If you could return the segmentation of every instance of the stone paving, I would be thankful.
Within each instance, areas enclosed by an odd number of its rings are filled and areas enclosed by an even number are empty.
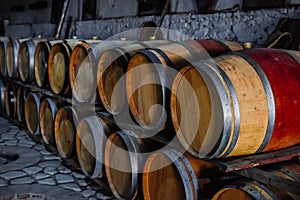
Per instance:
[[[27,134],[27,132],[12,124],[6,119],[0,117],[0,199],[55,199],[86,199],[90,200],[103,199],[115,199],[104,188],[88,179],[86,176],[81,173],[73,171],[63,165],[62,159],[57,155],[46,150],[42,144],[35,143]]]

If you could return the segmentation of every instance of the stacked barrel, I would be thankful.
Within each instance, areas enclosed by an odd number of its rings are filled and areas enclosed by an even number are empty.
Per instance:
[[[276,196],[279,191],[250,180],[239,180],[220,190],[220,172],[215,166],[203,159],[240,156],[276,150],[296,145],[300,142],[300,52],[270,49],[255,49],[245,50],[238,42],[220,41],[211,39],[193,40],[178,42],[155,40],[141,42],[114,40],[105,41],[97,40],[76,40],[12,39],[2,38],[0,45],[0,71],[2,76],[0,84],[0,109],[3,114],[26,126],[30,135],[41,139],[46,146],[54,146],[61,158],[77,160],[84,174],[93,179],[101,178],[106,180],[113,194],[119,199],[197,199],[202,198],[226,199],[236,195],[246,198],[264,198],[254,193],[247,193],[244,188],[250,187],[268,199],[270,195]]]

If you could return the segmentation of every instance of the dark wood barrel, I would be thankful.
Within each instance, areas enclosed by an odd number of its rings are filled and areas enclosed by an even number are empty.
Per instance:
[[[40,117],[39,115],[40,130],[42,138],[45,144],[48,144],[55,145],[54,128],[55,124],[54,126],[55,117],[58,109],[58,106],[56,101],[49,98],[45,98],[42,102],[40,108]]]
[[[104,120],[104,119],[97,116],[91,116],[80,120],[77,126],[76,143],[76,150],[79,163],[84,174],[89,177],[94,178],[98,178],[103,176],[104,168],[103,164],[104,158],[104,154],[105,146],[107,139],[108,135],[115,130],[115,125],[109,121]]]
[[[67,40],[67,41],[53,45],[51,49],[48,61],[48,71],[49,83],[52,90],[55,94],[65,94],[69,93],[70,89],[69,78],[69,70],[70,56],[72,52],[72,51],[77,44],[81,43],[81,41],[75,40]]]
[[[32,83],[35,79],[34,72],[34,57],[36,46],[36,44],[42,39],[32,39],[24,41],[20,44],[20,45],[18,53],[18,70],[20,79],[24,82]]]
[[[300,101],[299,83],[298,78],[300,74],[300,66],[297,60],[284,51],[267,49],[255,49],[237,53],[225,55],[215,58],[215,63],[203,63],[196,67],[184,67],[177,75],[172,87],[171,105],[172,121],[180,141],[185,148],[193,155],[203,157],[224,157],[245,155],[292,146],[300,142],[299,130],[300,105],[296,102]],[[293,110],[294,114],[292,118],[289,114]],[[280,80],[274,78],[280,76]]]
[[[114,195],[118,199],[134,199],[137,197],[140,187],[141,189],[140,175],[144,165],[144,160],[143,155],[138,155],[143,153],[145,148],[143,143],[140,139],[125,132],[120,131],[114,133],[109,136],[106,144],[105,151],[105,170],[108,181],[110,188]]]
[[[16,115],[16,88],[14,84],[10,82],[7,82],[5,85],[5,94],[4,98],[5,102],[5,106],[6,114],[9,116],[7,117],[14,118]]]
[[[124,75],[127,70],[128,63],[131,57],[136,53],[147,48],[149,48],[170,43],[170,41],[165,41],[161,40],[155,41],[149,41],[137,43],[132,44],[109,50],[103,53],[100,58],[98,64],[97,78],[98,82],[98,91],[103,105],[109,113],[116,115],[120,113],[123,108],[125,103],[127,103],[125,81]],[[115,97],[112,102],[112,96]]]
[[[6,57],[6,61],[7,73],[10,78],[17,78],[19,77],[18,70],[18,53],[20,45],[23,41],[28,40],[26,39],[19,39],[21,40],[14,39],[16,40],[11,39],[8,43],[7,46]]]
[[[212,199],[213,200],[230,200],[235,199],[254,200],[269,199],[276,200],[280,200],[281,198],[275,193],[265,185],[255,181],[247,180],[241,180],[235,182],[230,185],[226,186],[215,194]]]
[[[16,100],[16,112],[18,121],[22,124],[25,123],[25,105],[26,97],[28,93],[28,89],[20,86],[17,87]]]
[[[132,43],[132,41],[111,40],[103,41],[96,40],[94,41],[85,41],[75,47],[72,53],[70,60],[70,82],[72,90],[73,97],[79,102],[94,102],[98,100],[97,87],[97,62],[102,54],[106,51],[112,49]]]
[[[0,111],[3,113],[5,113],[5,91],[6,91],[4,82],[0,79]]]
[[[54,128],[55,138],[55,142],[59,155],[64,158],[69,158],[73,157],[76,153],[76,146],[75,142],[76,138],[76,126],[78,122],[77,111],[73,108],[70,106],[65,106],[60,108],[57,112],[55,119]]]
[[[191,62],[210,59],[212,55],[216,55],[219,53],[225,53],[232,50],[226,48],[218,42],[212,40],[212,46],[216,47],[214,48],[208,46],[209,41],[205,40],[202,47],[200,39],[196,41],[188,41],[181,43],[173,43],[137,53],[131,59],[128,65],[128,70],[126,74],[126,91],[130,110],[139,125],[146,128],[157,128],[164,129],[166,124],[166,119],[168,122],[170,117],[169,104],[170,94],[167,88],[170,87],[175,77],[176,71],[186,66]],[[207,49],[203,49],[206,47],[210,47]]]
[[[59,43],[64,42],[61,40],[53,40],[51,41],[40,41],[36,46],[34,57],[34,72],[36,84],[40,87],[44,88],[48,88],[49,84],[48,75],[48,61],[50,52],[53,45]]]
[[[27,128],[30,134],[35,135],[39,135],[40,133],[40,127],[39,123],[40,109],[41,95],[31,92],[27,95],[25,103],[25,119]]]
[[[7,45],[9,41],[9,38],[1,38],[0,43],[0,71],[1,75],[6,76],[7,76],[6,60],[5,57],[7,49]]]
[[[153,153],[147,160],[145,164],[143,175],[143,185],[142,183],[144,199],[147,200],[165,199],[176,200],[180,200],[184,199],[189,200],[196,200],[201,198],[201,192],[206,192],[200,189],[200,184],[201,178],[213,176],[217,175],[214,171],[217,169],[209,163],[206,162],[188,155],[181,155],[180,153],[173,150],[168,150],[158,153]]]

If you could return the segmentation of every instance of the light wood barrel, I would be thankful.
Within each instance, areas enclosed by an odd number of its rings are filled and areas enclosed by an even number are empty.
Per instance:
[[[34,72],[34,57],[36,46],[36,44],[41,40],[39,39],[31,39],[29,40],[23,41],[20,45],[18,53],[18,70],[20,79],[24,82],[32,83],[35,79]]]
[[[103,176],[104,168],[103,164],[104,158],[104,154],[105,146],[107,139],[108,135],[114,130],[114,125],[109,123],[104,122],[103,119],[97,116],[90,116],[92,117],[87,117],[79,121],[77,126],[76,143],[76,150],[79,163],[84,174],[92,178],[98,178]]]
[[[18,70],[18,53],[20,45],[21,42],[28,40],[26,39],[21,39],[19,40],[10,40],[7,45],[6,57],[6,61],[7,73],[10,78],[17,78],[19,77]]]
[[[76,124],[78,123],[78,119],[76,111],[70,106],[64,106],[58,110],[55,118],[54,129],[56,146],[58,151],[59,155],[64,158],[69,158],[73,157],[76,153],[76,146],[75,142],[76,138]]]
[[[3,113],[5,113],[5,91],[6,91],[4,82],[0,79],[0,111]]]
[[[5,107],[6,113],[8,117],[13,118],[16,116],[16,89],[14,84],[10,82],[7,82],[5,86],[5,97],[4,95],[5,102]]]
[[[75,97],[78,102],[94,102],[99,100],[99,96],[97,92],[97,63],[100,57],[105,51],[109,50],[132,43],[132,41],[128,41],[112,40],[102,41],[97,40],[93,41],[85,41],[75,47],[72,53],[70,61],[70,82],[73,96]]]
[[[105,170],[109,185],[115,197],[119,199],[135,199],[137,196],[141,185],[140,181],[141,175],[140,171],[142,171],[144,165],[144,161],[142,155],[137,155],[144,152],[145,147],[141,140],[133,136],[129,135],[125,132],[120,131],[114,133],[109,136],[106,144],[105,151]]]
[[[51,49],[48,61],[48,74],[50,86],[52,90],[55,94],[65,94],[69,93],[70,89],[69,76],[69,70],[70,56],[72,52],[72,51],[76,45],[81,43],[81,41],[75,40],[69,40],[64,42],[53,45]]]
[[[128,63],[130,59],[134,54],[147,48],[155,47],[161,45],[172,43],[169,41],[158,40],[156,41],[149,41],[137,43],[132,44],[109,50],[103,53],[99,60],[98,65],[97,77],[98,83],[98,89],[99,95],[104,106],[109,113],[113,114],[117,114],[121,113],[125,103],[127,103],[125,82],[125,77],[122,78],[127,70]],[[114,93],[114,98],[112,101],[113,91]]]
[[[182,144],[191,154],[201,157],[224,157],[245,155],[283,148],[294,145],[300,142],[299,134],[300,129],[298,122],[300,105],[292,103],[300,100],[298,89],[300,86],[296,80],[300,73],[300,67],[298,62],[291,56],[284,51],[278,50],[257,49],[246,51],[242,53],[221,56],[216,58],[214,63],[205,63],[196,67],[187,67],[182,69],[175,79],[172,89],[171,104],[172,120],[178,136]],[[278,79],[273,78],[274,74],[282,77],[282,71],[287,81],[278,82]],[[258,65],[256,56],[262,58],[261,62]],[[291,117],[287,114],[293,111],[296,113]],[[253,55],[252,59],[245,54]],[[290,112],[282,112],[288,109],[291,109]],[[285,99],[288,94],[289,100]]]
[[[240,180],[229,185],[222,189],[213,196],[212,200],[228,200],[237,199],[254,200],[269,199],[276,200],[280,200],[281,198],[275,193],[266,186],[265,185],[255,181],[247,180]]]
[[[54,122],[55,118],[58,108],[57,103],[53,100],[49,98],[45,98],[42,102],[40,108],[40,114],[39,119],[41,135],[44,142],[47,144],[55,145],[54,128]]]
[[[17,87],[16,100],[16,112],[18,121],[23,124],[24,122],[25,124],[25,105],[26,97],[28,93],[28,90],[26,88],[19,86]]]
[[[137,53],[131,59],[128,65],[128,70],[126,76],[126,92],[130,110],[139,125],[146,128],[153,128],[164,129],[166,122],[170,120],[170,115],[169,104],[170,94],[167,88],[171,88],[170,84],[172,83],[175,77],[175,70],[179,70],[187,65],[191,62],[194,62],[205,59],[209,59],[213,55],[218,55],[221,53],[226,53],[226,48],[219,43],[213,40],[211,42],[207,40],[202,41],[198,40],[196,41],[188,41],[181,43],[173,43]]]
[[[48,64],[49,56],[52,46],[55,44],[63,42],[62,40],[53,40],[51,41],[40,41],[36,46],[34,57],[34,72],[36,84],[40,87],[44,88],[48,88],[49,84],[48,75]]]
[[[143,192],[145,200],[158,199],[182,200],[183,199],[190,200],[195,199],[193,200],[200,199],[202,190],[200,190],[200,184],[201,178],[208,177],[212,175],[217,175],[214,168],[211,164],[201,160],[188,155],[183,156],[173,150],[165,150],[167,151],[152,154],[147,160],[145,164],[143,176]]]
[[[9,41],[9,38],[3,38],[2,40],[1,38],[0,45],[0,71],[1,75],[6,76],[7,76],[7,71],[5,55],[7,50],[7,45]]]
[[[31,92],[27,95],[25,103],[25,119],[27,127],[27,128],[30,134],[37,135],[41,134],[40,133],[40,126],[39,122],[40,110],[40,101],[41,97],[40,95],[36,93]]]

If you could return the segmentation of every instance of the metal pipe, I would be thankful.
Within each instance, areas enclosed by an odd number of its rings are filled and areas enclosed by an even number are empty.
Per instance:
[[[71,0],[65,0],[64,3],[61,15],[60,20],[58,24],[58,25],[55,37],[56,39],[60,38],[63,24],[64,19],[65,19],[68,8],[70,1]]]

